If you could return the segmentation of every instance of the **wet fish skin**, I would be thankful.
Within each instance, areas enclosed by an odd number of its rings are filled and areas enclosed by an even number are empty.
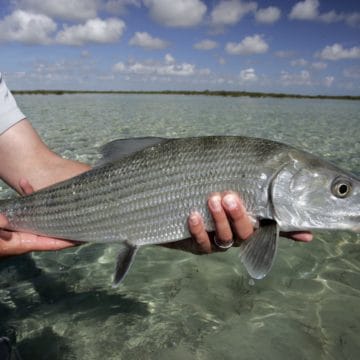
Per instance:
[[[109,242],[118,240],[136,242],[136,245],[172,241],[190,236],[185,223],[191,209],[197,209],[205,216],[207,226],[212,227],[211,219],[207,211],[206,200],[210,192],[231,189],[241,192],[248,209],[253,212],[258,211],[260,216],[267,217],[268,207],[267,194],[264,190],[274,169],[265,169],[265,164],[268,158],[272,159],[271,153],[277,155],[277,150],[265,142],[258,142],[256,146],[245,140],[240,147],[235,138],[196,138],[170,140],[159,146],[155,145],[129,156],[104,164],[76,177],[25,197],[10,200],[6,203],[1,203],[0,210],[8,217],[11,228],[80,241]],[[264,177],[259,181],[258,176]]]
[[[267,219],[273,221],[270,226],[260,228],[241,249],[242,259],[250,274],[256,278],[261,278],[270,270],[276,251],[276,246],[279,230],[341,229],[359,231],[360,201],[359,180],[356,176],[310,154],[281,143],[263,139],[240,137],[202,137],[181,139],[162,139],[158,138],[121,140],[113,142],[105,147],[106,158],[101,165],[83,174],[25,197],[0,202],[0,212],[7,216],[11,229],[86,242],[122,242],[124,247],[118,258],[116,281],[120,281],[125,276],[139,246],[177,241],[190,236],[187,226],[187,217],[193,209],[203,214],[206,228],[213,231],[214,225],[205,203],[210,192],[232,190],[240,192],[250,215],[257,219]],[[335,196],[341,185],[348,186],[350,192],[345,196]],[[125,151],[132,145],[132,151]]]

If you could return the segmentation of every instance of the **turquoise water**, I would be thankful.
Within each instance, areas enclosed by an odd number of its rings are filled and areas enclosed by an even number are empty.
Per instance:
[[[360,354],[360,235],[343,232],[318,232],[311,244],[299,244],[282,238],[277,259],[271,274],[263,280],[252,282],[240,263],[236,248],[221,254],[197,256],[156,246],[142,248],[127,278],[119,288],[110,287],[117,246],[89,245],[52,253],[38,253],[0,261],[0,330],[16,338],[18,348],[24,359],[210,359],[358,359]],[[360,102],[327,100],[227,98],[198,96],[132,95],[94,95],[32,96],[17,96],[18,103],[50,147],[66,157],[92,163],[97,159],[97,147],[115,138],[152,135],[172,137],[220,134],[259,136],[282,141],[314,152],[356,173],[360,174]],[[9,196],[11,191],[2,185],[1,197]]]

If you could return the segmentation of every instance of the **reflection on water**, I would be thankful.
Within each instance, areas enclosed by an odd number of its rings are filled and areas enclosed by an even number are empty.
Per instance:
[[[213,359],[357,359],[360,352],[358,337],[360,326],[360,263],[359,248],[360,236],[343,232],[322,232],[316,234],[316,240],[309,244],[301,244],[282,239],[274,268],[266,279],[254,282],[249,279],[240,263],[236,249],[209,256],[196,256],[155,246],[142,248],[125,282],[117,289],[110,286],[117,246],[89,245],[52,253],[38,253],[0,261],[0,332],[12,338],[24,359]],[[359,174],[360,103],[347,101],[232,98],[150,95],[65,95],[61,96],[17,96],[19,104],[51,148],[65,156],[83,161],[94,162],[98,156],[96,147],[117,137],[157,135],[170,137],[219,134],[258,136],[283,141],[309,150]],[[9,196],[10,191],[2,186],[1,197]]]

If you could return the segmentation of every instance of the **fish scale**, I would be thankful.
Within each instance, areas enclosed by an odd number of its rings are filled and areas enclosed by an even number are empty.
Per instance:
[[[147,244],[164,243],[180,240],[190,236],[187,226],[187,219],[191,211],[196,210],[203,216],[207,230],[214,230],[214,225],[207,207],[207,197],[211,192],[231,190],[240,192],[244,203],[251,216],[259,220],[264,219],[273,221],[268,227],[261,227],[256,233],[257,241],[245,242],[257,249],[256,257],[250,248],[243,248],[244,263],[250,273],[255,276],[262,276],[269,271],[276,248],[276,240],[279,229],[298,230],[330,227],[327,223],[336,224],[336,218],[330,221],[329,211],[350,213],[349,223],[335,225],[341,228],[358,229],[359,209],[358,178],[310,154],[286,145],[268,140],[242,137],[201,137],[182,139],[162,139],[158,138],[121,140],[106,145],[109,158],[93,169],[76,177],[24,197],[0,202],[0,212],[5,214],[9,221],[9,228],[55,237],[88,242],[123,242],[127,247],[127,252],[119,255],[118,264],[122,261],[128,268],[138,246]],[[346,178],[345,183],[351,182],[352,199],[336,199],[330,192],[338,176]],[[311,213],[311,203],[319,209],[319,204],[324,204],[324,213],[320,220],[317,213]],[[310,197],[308,193],[311,187],[316,185],[323,172],[327,176]],[[119,264],[117,269],[120,280],[127,271]],[[126,145],[130,145],[135,151],[127,152]],[[319,198],[317,190],[324,192]],[[330,206],[326,202],[332,201]]]
[[[261,164],[254,166],[254,158],[262,157],[266,159],[263,149],[258,149],[257,154],[251,153],[251,146],[242,146],[240,152],[238,144],[225,138],[221,140],[214,138],[212,142],[199,139],[190,143],[179,140],[162,147],[146,149],[140,153],[93,170],[76,178],[19,200],[16,216],[12,217],[10,209],[5,213],[14,226],[28,231],[36,224],[35,231],[42,234],[85,241],[100,241],[104,238],[116,238],[116,235],[141,242],[146,242],[147,225],[153,224],[151,238],[155,237],[155,227],[158,232],[158,239],[163,241],[174,240],[173,235],[167,234],[168,221],[164,221],[170,213],[182,222],[177,227],[176,236],[188,237],[189,233],[185,229],[184,223],[190,211],[197,208],[205,217],[207,226],[213,226],[206,209],[206,197],[210,192],[231,189],[242,192],[249,208],[253,208],[252,194],[246,195],[246,191],[259,180],[257,175]],[[242,168],[236,165],[241,162]],[[91,238],[84,238],[90,234]]]

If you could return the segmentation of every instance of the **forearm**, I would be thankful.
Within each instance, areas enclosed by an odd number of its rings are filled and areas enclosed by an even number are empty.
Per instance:
[[[43,142],[31,125],[25,118],[0,135],[0,157],[1,161],[0,172],[0,177],[8,184],[19,192],[22,192],[19,185],[20,179],[27,179],[35,190],[42,188],[74,176],[90,169],[89,165],[75,161],[64,159],[50,150]]]

